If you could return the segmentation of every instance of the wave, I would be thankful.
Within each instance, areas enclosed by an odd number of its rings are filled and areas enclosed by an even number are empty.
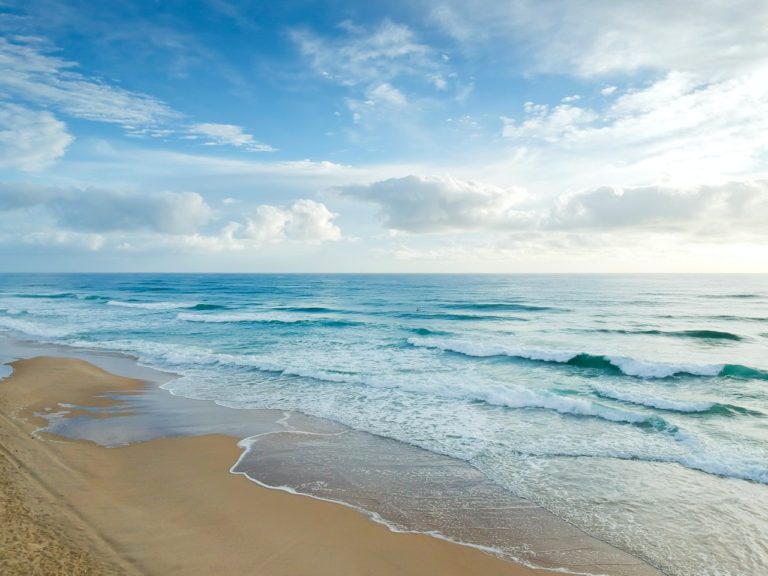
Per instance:
[[[546,391],[535,391],[525,387],[490,384],[480,386],[414,382],[409,379],[393,379],[379,376],[309,368],[292,367],[276,363],[255,355],[236,355],[216,352],[196,347],[144,341],[114,341],[110,342],[77,342],[71,344],[89,347],[105,348],[138,354],[151,361],[157,360],[171,367],[228,366],[254,369],[259,371],[310,379],[321,382],[367,386],[375,388],[398,389],[405,392],[480,403],[512,409],[540,409],[553,411],[568,416],[596,418],[622,424],[630,424],[651,430],[677,434],[678,428],[659,417],[610,407],[581,398],[566,396]],[[172,382],[164,387],[173,388]]]
[[[420,336],[445,336],[450,335],[450,332],[421,327],[417,328],[410,328],[411,332]]]
[[[768,380],[768,372],[744,366],[732,364],[713,364],[709,365],[644,361],[628,357],[600,355],[557,351],[537,351],[516,349],[501,345],[478,344],[471,342],[434,338],[430,339],[411,337],[406,341],[413,346],[430,348],[475,357],[490,357],[503,356],[530,361],[563,364],[588,369],[594,369],[613,374],[619,374],[644,378],[664,378],[683,375],[709,377],[719,376],[746,379]]]
[[[82,300],[89,301],[98,301],[109,300],[109,298],[104,296],[96,295],[88,295],[81,297]]]
[[[632,335],[654,335],[684,338],[705,339],[710,340],[715,339],[720,340],[743,341],[742,337],[736,334],[728,332],[702,329],[702,330],[665,331],[656,329],[642,330],[606,329],[597,329],[595,330],[587,330],[588,332],[609,333]]]
[[[325,307],[319,306],[303,306],[293,307],[286,306],[274,308],[276,310],[285,311],[289,312],[312,313],[339,313],[343,311],[332,308]]]
[[[313,315],[303,315],[274,311],[268,312],[240,312],[225,314],[205,314],[181,313],[177,314],[177,319],[189,322],[214,323],[256,323],[301,324],[320,324],[330,327],[338,327],[363,325],[365,323],[338,319],[332,317]]]
[[[41,325],[30,321],[14,317],[0,317],[0,329],[6,329],[25,334],[29,336],[47,338],[61,338],[74,334],[73,330],[63,327],[54,327]]]
[[[406,312],[396,313],[393,315],[400,318],[424,320],[439,320],[462,321],[529,321],[529,319],[524,318],[503,316],[475,314],[460,314],[432,312],[424,312],[417,311],[413,312]]]
[[[110,300],[105,303],[111,306],[129,308],[133,308],[151,310],[167,310],[183,308],[191,308],[198,305],[194,303],[182,302],[151,302]]]
[[[753,317],[747,316],[725,315],[718,315],[711,318],[716,320],[735,321],[760,322],[768,322],[768,317]]]
[[[501,303],[488,302],[484,303],[459,303],[443,304],[441,308],[460,310],[514,311],[554,311],[552,310],[562,311],[562,309],[546,306],[542,306],[513,303]]]
[[[739,293],[737,294],[726,294],[706,295],[702,295],[701,298],[718,299],[753,299],[762,298],[763,296],[759,294],[747,293]]]
[[[592,385],[593,389],[598,396],[667,411],[687,413],[696,413],[718,415],[763,415],[759,412],[738,406],[714,402],[670,399],[636,391],[622,390],[607,386],[599,385]]]
[[[228,307],[224,305],[213,304],[203,303],[199,303],[188,307],[189,310],[202,311],[228,309]]]
[[[17,298],[38,299],[77,299],[78,295],[74,293],[70,292],[60,292],[58,293],[43,293],[39,294],[31,293],[20,293],[12,294],[12,296]]]

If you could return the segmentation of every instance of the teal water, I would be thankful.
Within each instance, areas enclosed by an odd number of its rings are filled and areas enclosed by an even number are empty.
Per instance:
[[[758,574],[768,571],[768,276],[653,276],[173,275],[6,275],[0,278],[0,328],[19,338],[135,354],[142,362],[183,374],[163,386],[176,395],[208,400],[229,408],[273,408],[303,412],[468,462],[501,488],[539,504],[590,533],[638,555],[671,574]]]

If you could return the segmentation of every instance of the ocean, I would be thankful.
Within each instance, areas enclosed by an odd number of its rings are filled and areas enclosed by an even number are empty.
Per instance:
[[[328,421],[327,433],[253,454],[249,466],[248,449],[238,466],[247,471],[268,462],[275,484],[362,507],[398,528],[434,532],[503,551],[504,545],[487,533],[461,534],[462,519],[447,518],[468,481],[484,490],[464,500],[464,510],[492,508],[506,497],[528,500],[588,534],[632,554],[675,576],[768,574],[768,277],[764,275],[384,275],[6,274],[0,277],[0,329],[15,339],[131,354],[141,363],[181,375],[162,384],[162,393],[215,403],[225,409],[291,411]],[[396,498],[422,490],[436,479],[423,477],[425,469],[458,487],[450,494],[421,493],[420,506],[398,504]],[[355,472],[344,478],[326,473],[333,460]],[[350,429],[365,435],[335,445],[336,431]],[[372,485],[380,495],[397,482],[401,487],[391,498],[370,496]],[[369,474],[373,457],[387,473]],[[441,465],[422,464],[427,452]],[[422,475],[404,473],[408,463]]]

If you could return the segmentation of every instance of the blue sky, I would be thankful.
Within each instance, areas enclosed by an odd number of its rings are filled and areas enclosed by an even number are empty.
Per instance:
[[[687,2],[480,0],[432,2],[236,2],[232,0],[87,2],[52,0],[0,1],[0,269],[26,271],[422,271],[427,272],[768,271],[768,5],[760,0]]]

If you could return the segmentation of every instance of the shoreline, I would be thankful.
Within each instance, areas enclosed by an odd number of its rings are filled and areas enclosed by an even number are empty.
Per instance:
[[[140,391],[144,382],[111,374],[81,360],[61,358],[37,358],[13,362],[14,372],[2,382],[0,431],[3,439],[3,496],[22,491],[20,504],[3,525],[3,543],[23,523],[38,527],[37,532],[15,538],[16,558],[4,551],[0,559],[4,574],[29,573],[24,548],[31,544],[34,557],[51,563],[38,573],[52,574],[172,574],[247,573],[256,567],[268,574],[484,574],[527,575],[552,573],[520,566],[478,550],[424,534],[393,532],[354,509],[313,498],[299,498],[281,491],[260,486],[244,476],[227,473],[242,454],[236,437],[218,434],[156,439],[109,449],[88,441],[63,439],[43,432],[36,438],[38,425],[48,422],[34,413],[59,411],[59,402],[98,408],[116,407],[120,401],[103,397],[109,393],[131,394]],[[26,502],[38,502],[37,513]]]

